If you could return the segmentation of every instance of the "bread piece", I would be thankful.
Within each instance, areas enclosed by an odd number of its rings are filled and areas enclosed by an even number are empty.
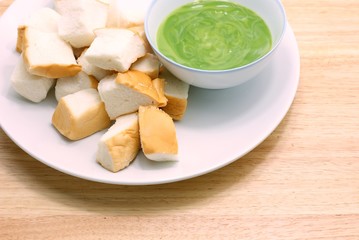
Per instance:
[[[140,71],[145,73],[151,77],[151,79],[154,79],[158,77],[161,64],[157,56],[153,54],[149,53],[147,53],[142,57],[140,58],[135,62],[131,65],[130,69]]]
[[[181,120],[183,117],[187,109],[188,96],[190,85],[182,81],[169,72],[168,70],[164,69],[160,74],[161,78],[165,79],[164,95],[168,100],[167,105],[161,109],[167,113],[175,120]]]
[[[24,34],[26,27],[25,25],[20,25],[19,27],[18,25],[17,31],[17,35],[16,50],[18,53],[22,53],[23,49]]]
[[[128,30],[130,30],[136,33],[141,37],[144,42],[144,45],[147,53],[153,53],[153,50],[151,46],[148,41],[144,28],[144,25],[140,25],[136,26],[128,28]]]
[[[116,119],[116,121],[101,138],[98,145],[97,155],[96,160],[106,169],[113,172],[116,172],[128,166],[136,157],[140,149],[140,142],[138,120],[138,113],[133,113],[131,114],[124,115]]]
[[[105,77],[109,75],[113,74],[113,71],[106,70],[98,67],[88,62],[86,58],[85,59],[85,54],[87,50],[86,48],[82,53],[77,60],[78,64],[81,65],[83,71],[89,75],[93,76],[99,81]]]
[[[43,77],[36,76],[29,73],[27,71],[22,58],[20,58],[17,63],[12,73],[11,78],[11,84],[14,90],[19,94],[30,101],[38,103],[45,99],[49,91],[56,80]]]
[[[71,140],[78,140],[91,135],[94,133],[109,127],[111,122],[106,112],[104,105],[99,96],[97,90],[90,88],[89,89],[85,89],[61,98],[56,108],[52,117],[52,124],[61,134]]]
[[[55,0],[55,9],[61,14],[61,18],[59,22],[59,35],[65,40],[71,44],[74,48],[88,47],[92,42],[95,38],[94,30],[98,28],[103,28],[106,26],[108,7],[108,5],[96,0]]]
[[[134,1],[130,0],[109,0],[109,9],[107,23],[107,27],[122,28],[128,28],[134,26],[141,25],[143,24],[147,9],[148,9],[151,2],[151,0],[138,0]]]
[[[81,71],[81,66],[77,64],[71,46],[59,37],[57,33],[49,32],[44,32],[35,28],[29,27],[25,27],[24,31],[23,48],[23,57],[25,65],[29,73],[49,78],[57,78],[77,75],[76,74]]]
[[[139,116],[140,136],[141,144],[143,152],[148,159],[156,161],[174,161],[178,160],[178,145],[176,133],[176,129],[173,121],[171,117],[166,113],[160,109],[154,106],[140,106],[139,111]]]
[[[151,80],[149,76],[141,72],[135,71],[129,71],[125,73],[120,73],[116,74],[106,77],[99,82],[98,90],[102,100],[105,104],[106,110],[108,114],[112,120],[122,115],[130,113],[137,111],[140,105],[163,105],[163,98],[159,97],[158,93],[156,89],[153,85]]]
[[[32,13],[28,19],[26,19],[24,23],[18,27],[18,33],[16,46],[16,50],[20,53],[22,52],[23,37],[26,26],[35,28],[36,29],[45,32],[50,32],[57,33],[58,29],[58,22],[60,18],[60,14],[58,13],[54,10],[50,8],[46,7],[36,10],[33,14]]]
[[[157,78],[153,80],[152,79],[152,84],[156,90],[158,95],[158,102],[157,106],[159,107],[163,107],[167,105],[168,99],[165,97],[164,92],[165,84],[165,80],[161,78]]]
[[[71,94],[84,89],[91,88],[97,89],[98,83],[98,81],[93,77],[88,75],[82,71],[76,75],[72,77],[61,78],[57,79],[57,80],[55,88],[55,96],[58,101],[63,97],[67,95]]]
[[[142,38],[137,34],[132,31],[125,29],[111,29],[108,28],[104,29],[99,29],[95,31],[97,37],[96,38],[86,52],[85,57],[89,63],[94,65],[103,69],[112,70],[120,72],[124,72],[128,70],[133,62],[134,62],[139,58],[145,55],[146,52]]]

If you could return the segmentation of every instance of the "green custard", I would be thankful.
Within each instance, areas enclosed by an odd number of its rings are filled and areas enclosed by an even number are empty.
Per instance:
[[[182,6],[171,13],[160,26],[157,35],[157,45],[161,53],[173,60],[188,67],[206,70],[224,70],[239,67],[247,64],[261,57],[271,50],[272,43],[272,39],[270,31],[263,19],[250,9],[235,3],[221,0],[223,1],[197,1]]]

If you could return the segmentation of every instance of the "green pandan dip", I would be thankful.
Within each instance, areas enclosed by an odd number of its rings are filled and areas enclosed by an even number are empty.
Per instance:
[[[170,13],[168,17],[161,24],[157,33],[157,45],[161,53],[178,63],[193,68],[208,70],[224,70],[239,67],[247,64],[261,57],[270,51],[272,43],[271,33],[263,19],[253,11],[239,4],[221,0],[223,1],[197,1],[184,5]]]

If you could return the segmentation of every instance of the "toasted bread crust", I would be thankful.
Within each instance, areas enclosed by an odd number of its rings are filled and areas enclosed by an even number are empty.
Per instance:
[[[23,47],[24,31],[25,33],[26,26],[22,25],[20,25],[17,29],[17,35],[16,50],[18,53],[22,53]]]
[[[74,76],[82,70],[81,66],[77,64],[56,64],[56,63],[44,65],[36,65],[32,64],[31,59],[28,52],[28,48],[31,47],[30,44],[27,34],[28,28],[26,25],[23,30],[20,30],[24,32],[23,33],[22,48],[23,54],[22,54],[25,65],[29,73],[36,75],[45,77],[50,78],[58,78]]]
[[[155,82],[152,81],[150,77],[146,74],[142,72],[134,70],[130,70],[124,73],[118,73],[116,78],[116,82],[124,85],[135,90],[135,91],[140,92],[148,96],[155,101],[155,105],[158,106],[164,106],[167,104],[167,100],[164,95],[163,89],[163,85],[161,90],[161,85],[163,80],[158,80]]]
[[[151,154],[177,155],[178,151],[178,146],[175,126],[173,121],[170,116],[160,109],[154,106],[141,106],[139,109],[139,116],[140,136],[142,149],[145,155],[147,156]]]
[[[24,57],[24,61],[27,62],[28,67],[28,71],[32,74],[49,78],[58,78],[75,76],[77,74],[81,71],[81,66],[79,65],[74,64],[66,65],[55,64],[47,65],[43,65],[31,66],[26,58],[25,54]]]
[[[166,106],[161,108],[164,111],[171,116],[173,120],[180,120],[183,118],[187,108],[187,99],[182,99],[171,96],[167,96],[165,97],[169,100],[168,101]]]
[[[165,95],[164,91],[165,85],[165,80],[161,78],[157,78],[153,80],[152,79],[152,83],[157,92],[158,96],[158,107],[163,107],[167,105],[168,101],[168,100]]]

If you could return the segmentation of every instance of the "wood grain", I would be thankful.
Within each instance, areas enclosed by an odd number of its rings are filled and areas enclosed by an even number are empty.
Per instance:
[[[0,129],[0,239],[290,239],[359,239],[359,66],[359,1],[355,0],[283,0],[289,21],[298,41],[301,57],[301,76],[298,92],[291,108],[286,117],[274,132],[254,150],[232,164],[210,174],[177,183],[151,186],[117,186],[91,182],[69,176],[48,167],[29,156],[18,147]],[[12,1],[2,0],[0,4],[1,13]]]

